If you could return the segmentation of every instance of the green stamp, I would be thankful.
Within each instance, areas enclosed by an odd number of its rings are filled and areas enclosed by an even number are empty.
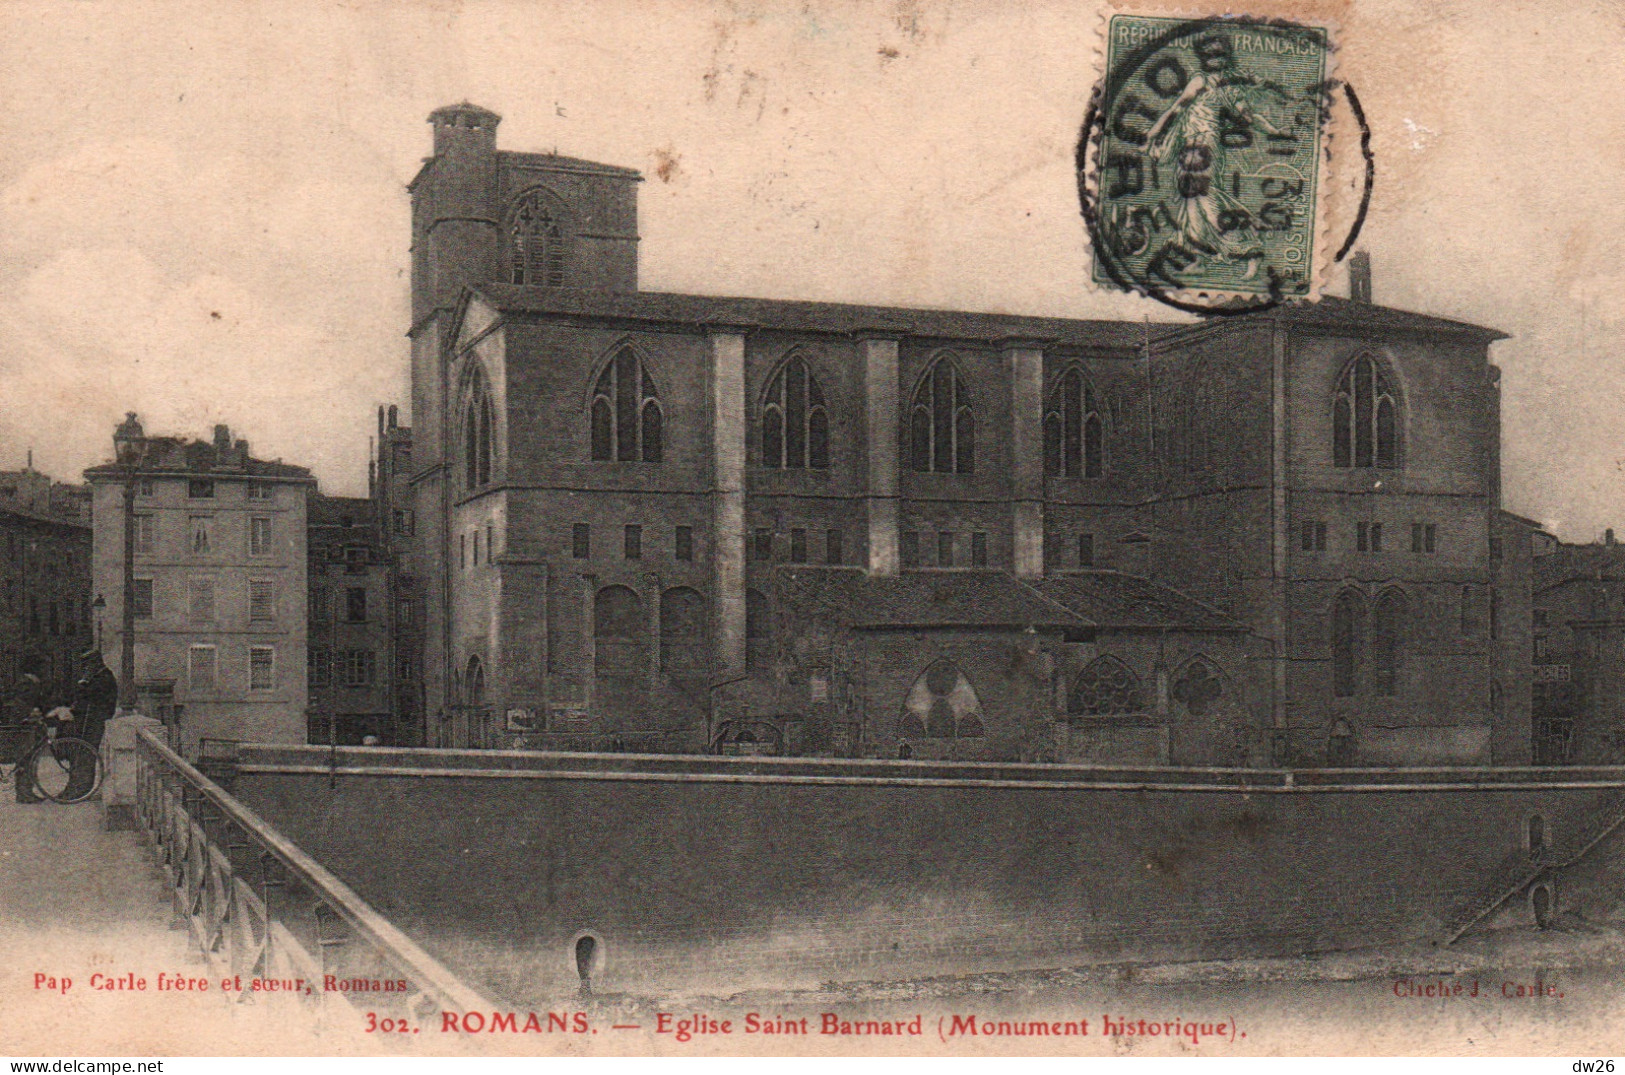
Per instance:
[[[1079,157],[1080,193],[1094,248],[1094,282],[1137,292],[1189,309],[1251,308],[1315,294],[1321,182],[1325,170],[1330,110],[1329,35],[1326,28],[1235,17],[1186,19],[1115,14],[1107,25],[1106,75],[1085,126]]]

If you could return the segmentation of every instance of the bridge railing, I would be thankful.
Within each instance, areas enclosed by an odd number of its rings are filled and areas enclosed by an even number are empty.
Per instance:
[[[439,1012],[492,1011],[493,1006],[376,911],[342,881],[144,728],[136,743],[138,825],[152,841],[194,945],[220,978],[232,977],[245,998],[269,991],[297,993],[303,1001],[326,1010],[334,1003],[429,1026]]]

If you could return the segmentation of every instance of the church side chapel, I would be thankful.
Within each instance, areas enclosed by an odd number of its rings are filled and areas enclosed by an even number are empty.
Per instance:
[[[1498,601],[1528,558],[1502,556],[1495,330],[1374,305],[1367,261],[1354,262],[1350,296],[1197,323],[1164,325],[640,291],[637,280],[636,171],[553,155],[497,150],[497,115],[466,103],[433,113],[434,152],[413,184],[413,386],[418,554],[429,611],[424,638],[431,743],[454,746],[1199,766],[1516,763],[1528,759],[1529,662],[1499,622]]]

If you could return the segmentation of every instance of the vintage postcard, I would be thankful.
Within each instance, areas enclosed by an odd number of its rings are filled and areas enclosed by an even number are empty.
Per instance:
[[[1158,0],[685,0],[76,4],[20,0],[0,7],[0,705],[0,1053],[27,1064],[96,1056],[1556,1056],[1591,1062],[1622,1050],[1625,954],[1625,462],[1625,122],[1610,105],[1625,46],[1620,5],[1318,0],[1223,4]]]

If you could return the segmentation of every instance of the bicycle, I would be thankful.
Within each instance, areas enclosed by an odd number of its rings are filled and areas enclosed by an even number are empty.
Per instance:
[[[103,774],[99,753],[89,742],[60,734],[54,722],[43,716],[30,716],[20,725],[12,725],[4,729],[15,733],[21,729],[29,737],[8,777],[13,777],[19,768],[41,796],[53,802],[67,804],[86,801],[99,789]],[[76,771],[85,771],[88,766],[90,780],[76,784],[73,777]]]

